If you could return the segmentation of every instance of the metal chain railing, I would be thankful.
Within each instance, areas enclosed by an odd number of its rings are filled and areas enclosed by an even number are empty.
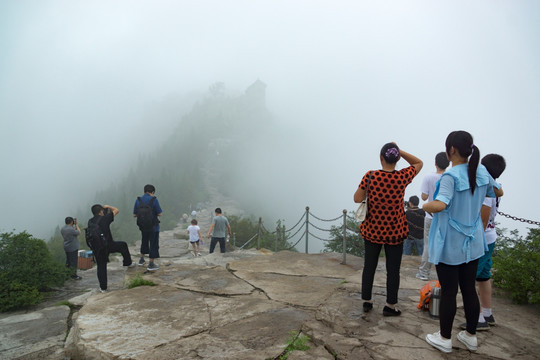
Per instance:
[[[540,222],[517,217],[515,216],[510,215],[500,211],[496,211],[502,216],[511,219],[515,221],[519,221],[521,222],[530,224],[540,226]]]
[[[275,235],[275,248],[277,251],[277,245],[280,240],[285,244],[290,242],[298,236],[297,241],[284,249],[288,250],[293,249],[299,244],[302,239],[305,239],[305,252],[308,253],[308,245],[309,237],[325,242],[335,241],[335,239],[324,238],[323,235],[318,235],[310,231],[310,227],[323,233],[330,233],[337,230],[341,232],[343,239],[343,259],[342,264],[346,264],[346,259],[347,237],[353,234],[358,234],[359,230],[356,226],[351,228],[349,224],[359,224],[353,216],[347,214],[347,210],[343,210],[343,215],[337,217],[332,219],[323,219],[311,213],[308,206],[306,210],[295,225],[287,230],[284,225],[279,225],[281,221],[278,224],[275,231],[269,231],[264,225],[259,217],[259,226],[257,234],[253,235],[249,240],[240,247],[241,250],[256,238],[258,238],[257,248],[260,248],[260,243],[262,234],[271,235]],[[517,217],[498,211],[500,215],[512,220],[530,224],[540,226],[540,222]],[[324,228],[313,223],[311,219],[325,222],[334,222],[342,219],[342,223],[338,226],[333,226],[330,228]],[[363,249],[363,244],[357,244],[353,241],[348,245],[358,249]],[[421,230],[424,228],[409,222],[409,227]],[[304,230],[299,236],[297,235]],[[303,222],[304,226],[300,226]]]
[[[310,213],[311,216],[320,221],[327,222],[331,222],[335,221],[339,219],[342,219],[342,215],[339,216],[333,219],[323,219],[316,216],[312,213]]]

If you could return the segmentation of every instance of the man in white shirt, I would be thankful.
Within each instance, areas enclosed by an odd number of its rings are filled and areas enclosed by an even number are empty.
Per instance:
[[[433,201],[433,197],[437,183],[444,172],[449,165],[449,161],[445,152],[439,152],[435,158],[435,162],[436,172],[428,174],[423,180],[421,186],[421,196],[423,201]],[[432,220],[432,215],[426,212],[424,223],[424,244],[421,262],[418,274],[417,272],[416,277],[422,280],[429,280],[431,265],[428,260],[429,256],[428,249],[429,232]]]

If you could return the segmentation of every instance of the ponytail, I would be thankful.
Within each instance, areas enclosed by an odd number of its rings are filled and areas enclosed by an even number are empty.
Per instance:
[[[471,134],[465,131],[453,131],[448,136],[446,140],[446,153],[450,155],[450,150],[453,146],[457,150],[462,157],[468,158],[468,174],[470,189],[473,194],[476,187],[476,174],[480,159],[480,152],[477,146],[473,144],[473,139]]]
[[[474,191],[476,187],[476,174],[477,170],[480,160],[480,152],[477,146],[473,144],[472,146],[471,144],[472,149],[472,153],[469,159],[468,164],[468,173],[469,183],[472,194],[474,194]]]

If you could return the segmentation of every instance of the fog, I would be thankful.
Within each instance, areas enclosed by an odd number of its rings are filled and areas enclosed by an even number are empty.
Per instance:
[[[44,238],[97,192],[123,176],[142,154],[155,150],[211,84],[222,81],[231,92],[240,94],[258,78],[266,84],[266,105],[285,134],[282,147],[249,154],[261,158],[272,176],[258,178],[260,192],[252,195],[292,226],[308,205],[318,216],[331,218],[356,207],[351,198],[365,171],[380,167],[378,154],[382,144],[391,141],[425,161],[424,169],[409,187],[406,196],[418,195],[422,176],[434,170],[434,155],[442,149],[448,132],[461,129],[471,132],[482,155],[496,151],[507,159],[507,170],[500,179],[505,192],[500,210],[513,215],[539,221],[533,182],[540,173],[534,163],[537,153],[540,107],[540,4],[536,1],[460,1],[450,2],[416,1],[73,1],[0,1],[0,185],[4,192],[0,215],[0,231],[25,230]],[[526,229],[523,224],[498,217],[504,227]]]

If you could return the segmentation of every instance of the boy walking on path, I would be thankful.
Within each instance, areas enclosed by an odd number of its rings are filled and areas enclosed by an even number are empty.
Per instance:
[[[96,204],[92,206],[91,210],[94,217],[89,220],[88,223],[92,223],[98,226],[107,245],[102,249],[94,253],[97,265],[97,275],[100,286],[100,292],[107,292],[107,269],[108,255],[111,253],[120,252],[123,258],[123,266],[130,267],[134,267],[136,264],[132,262],[127,243],[122,241],[114,241],[112,235],[110,228],[110,224],[114,221],[114,217],[118,214],[119,210],[113,206]]]
[[[449,161],[445,152],[439,152],[435,158],[435,162],[436,172],[428,174],[423,180],[421,186],[421,193],[422,200],[430,202],[433,201],[433,197],[435,190],[436,184],[439,180],[441,176],[449,165]],[[429,257],[428,246],[429,233],[432,220],[432,216],[427,212],[424,221],[424,243],[421,262],[418,273],[415,276],[421,280],[429,280],[431,265],[428,260]]]
[[[231,228],[228,221],[226,217],[222,215],[222,210],[219,208],[215,208],[215,216],[209,229],[207,236],[210,237],[212,233],[210,246],[209,253],[213,253],[217,242],[219,242],[220,248],[221,253],[225,253],[225,242],[226,232],[228,231],[229,236],[231,236]]]
[[[66,254],[66,266],[69,267],[72,273],[71,278],[75,280],[81,280],[82,278],[77,275],[78,260],[78,256],[79,244],[78,237],[81,233],[77,223],[77,220],[71,217],[65,217],[65,226],[61,230],[61,234],[64,240],[63,243],[64,250]]]
[[[162,211],[158,199],[154,196],[155,192],[155,187],[148,183],[144,188],[144,195],[136,199],[133,211],[133,216],[137,218],[137,224],[141,232],[141,241],[139,266],[144,266],[145,262],[146,262],[144,257],[147,253],[150,258],[147,270],[154,271],[159,269],[159,265],[155,264],[154,260],[160,257],[159,252],[159,233],[160,229],[158,217],[162,215]]]

